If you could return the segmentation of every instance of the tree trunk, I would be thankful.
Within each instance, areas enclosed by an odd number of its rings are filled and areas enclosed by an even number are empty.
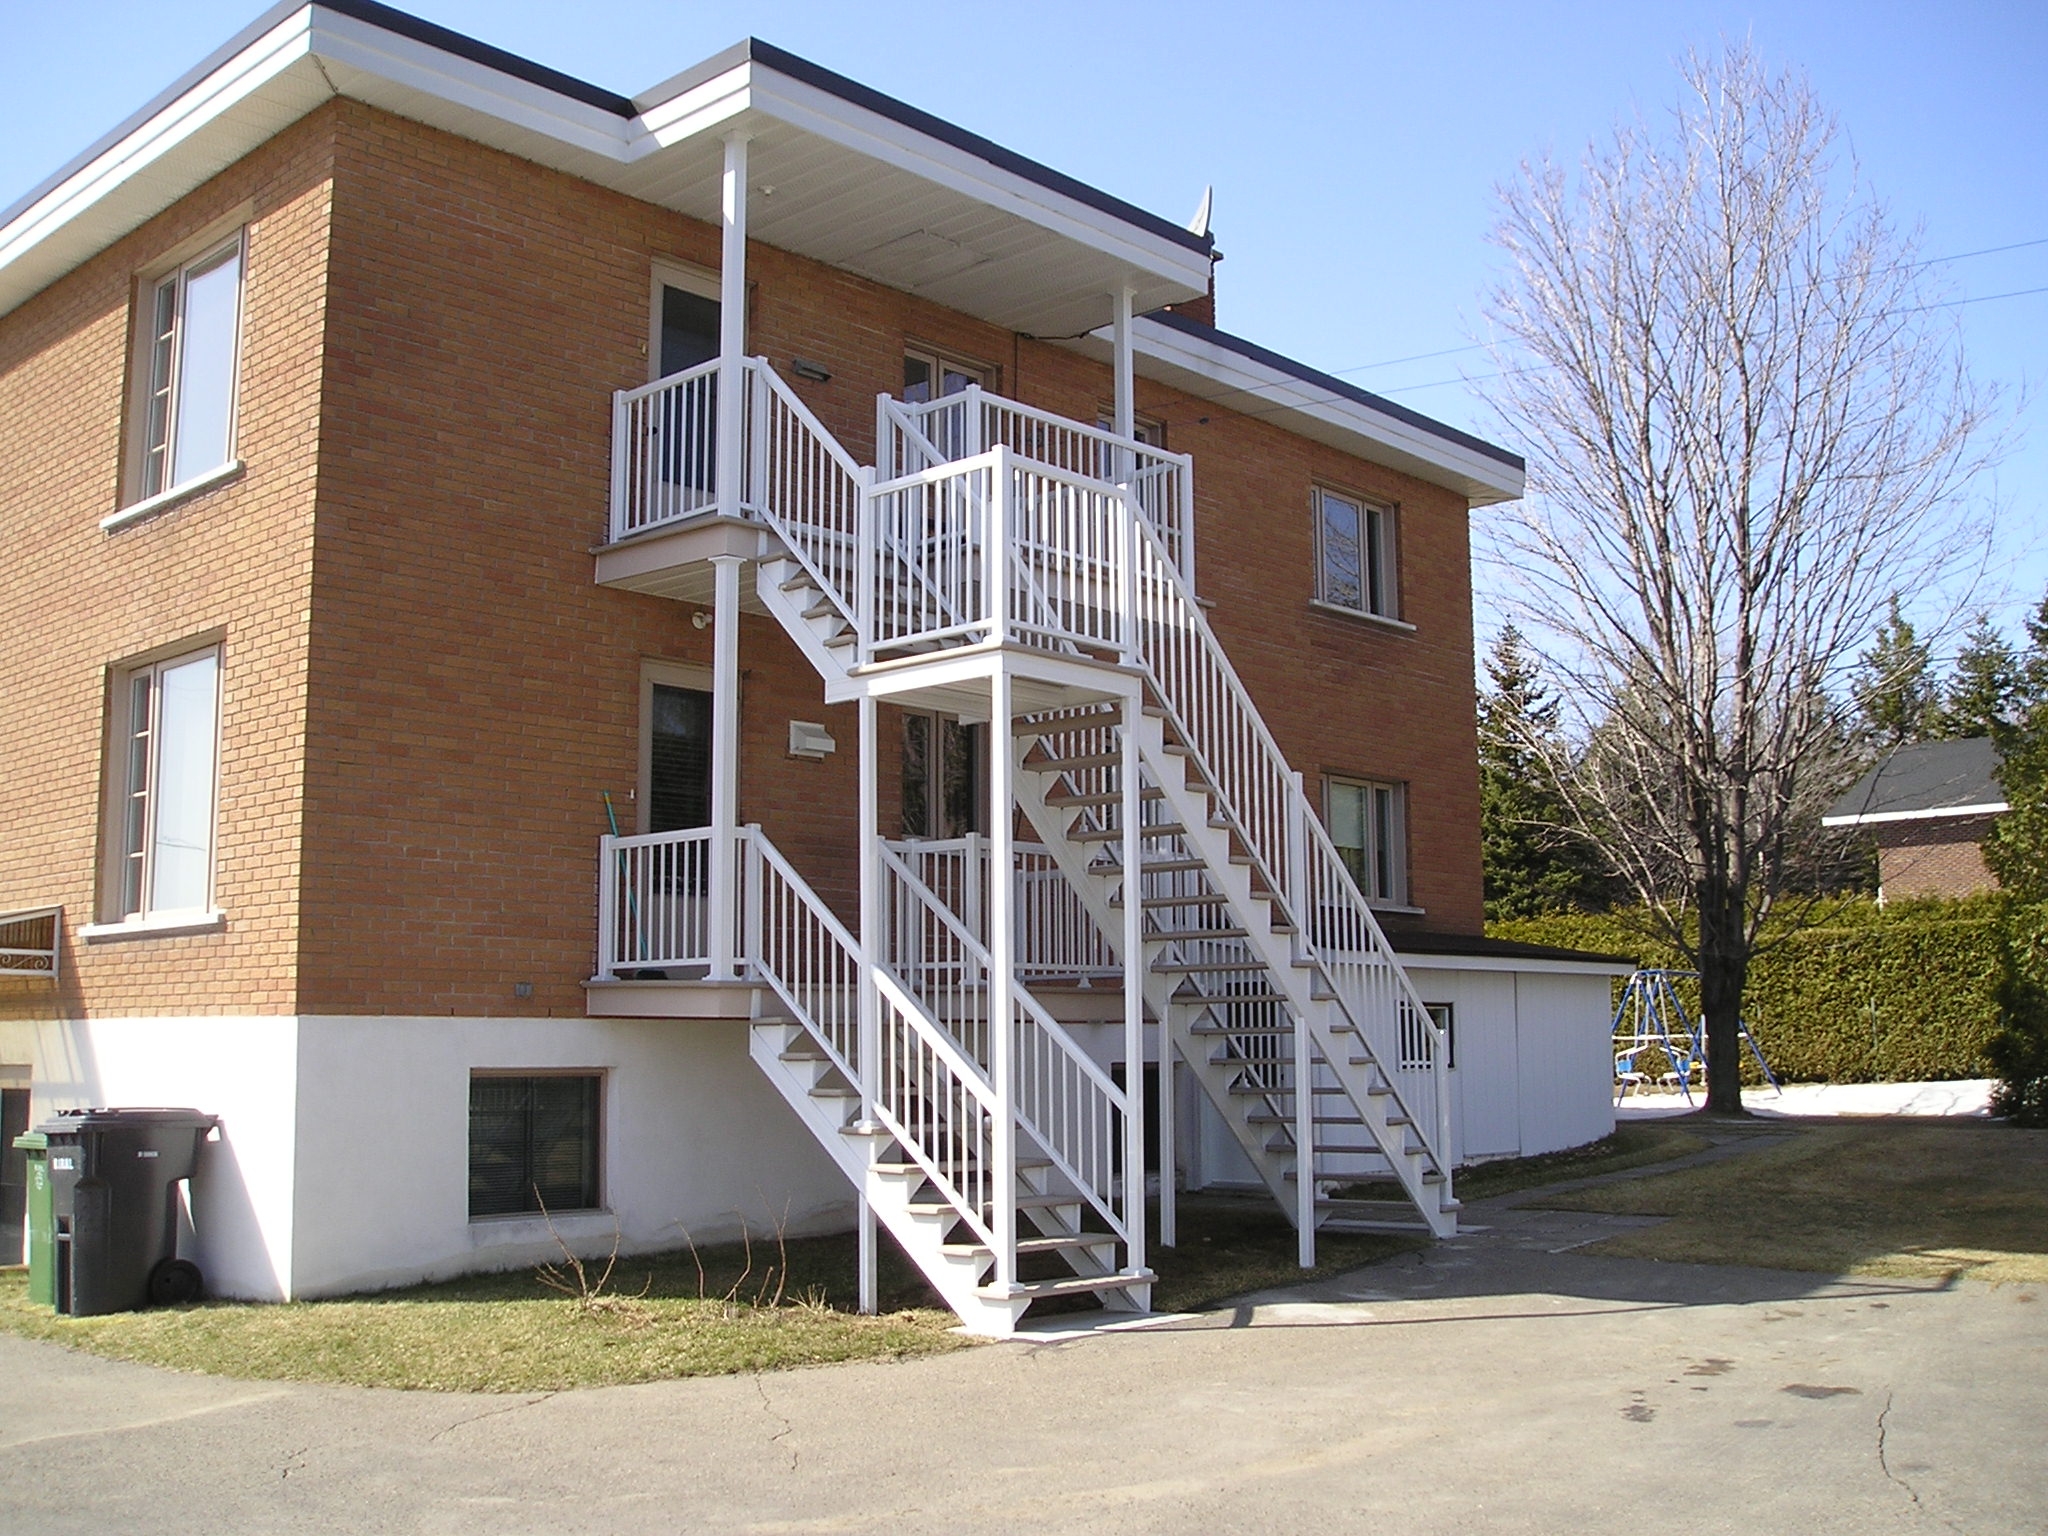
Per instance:
[[[1711,1113],[1746,1114],[1741,1095],[1740,1015],[1750,953],[1741,892],[1725,888],[1709,889],[1709,882],[1702,882],[1698,957],[1702,1007],[1705,1023],[1707,1072],[1706,1109]]]

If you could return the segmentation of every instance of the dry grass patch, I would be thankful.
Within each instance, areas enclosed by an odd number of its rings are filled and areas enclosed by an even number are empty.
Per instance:
[[[1678,1125],[1634,1122],[1620,1124],[1610,1136],[1581,1146],[1529,1157],[1482,1162],[1456,1171],[1453,1189],[1461,1202],[1467,1203],[1552,1184],[1630,1170],[1708,1150],[1712,1142]],[[1389,1178],[1346,1185],[1333,1191],[1338,1197],[1361,1199],[1406,1199],[1399,1185]]]
[[[1800,1126],[1775,1146],[1731,1159],[1665,1174],[1544,1197],[1540,1203],[1550,1208],[1671,1217],[1663,1225],[1605,1240],[1586,1252],[1674,1261],[1728,1264],[1888,1278],[1939,1279],[1962,1276],[1993,1281],[2048,1282],[2048,1133],[1995,1125],[1864,1121]]]

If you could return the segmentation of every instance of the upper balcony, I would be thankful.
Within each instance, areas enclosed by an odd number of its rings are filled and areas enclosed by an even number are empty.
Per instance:
[[[763,358],[745,358],[729,367],[717,359],[615,396],[608,546],[598,554],[599,583],[702,603],[711,589],[704,562],[717,553],[757,555],[789,548],[858,609],[864,579],[883,599],[872,615],[879,645],[948,637],[938,632],[993,621],[989,599],[998,587],[1019,587],[1009,617],[1092,641],[1107,640],[1101,616],[1051,615],[1046,605],[1102,609],[1092,590],[1124,579],[1119,523],[1135,516],[1156,536],[1159,559],[1193,583],[1192,459],[974,387],[923,404],[878,397],[879,469],[856,461]],[[1008,581],[988,567],[990,552],[1014,548],[1030,567]],[[720,496],[721,465],[733,465],[731,496]]]

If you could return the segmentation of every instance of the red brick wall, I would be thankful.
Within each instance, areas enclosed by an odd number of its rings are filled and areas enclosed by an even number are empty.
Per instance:
[[[203,630],[228,636],[219,883],[229,931],[80,957],[75,1005],[105,1011],[580,1013],[592,958],[597,844],[606,789],[630,818],[643,659],[710,663],[712,637],[683,604],[596,587],[591,552],[606,530],[611,392],[646,381],[650,261],[718,263],[715,229],[355,103],[327,107],[0,324],[0,413],[37,426],[0,444],[5,504],[33,507],[27,556],[6,573],[10,611],[48,613],[35,644],[5,648],[7,696],[48,699],[45,711],[7,711],[4,758],[43,793],[6,801],[0,902],[89,908],[99,813],[103,678],[108,662]],[[1140,379],[1138,406],[1196,459],[1199,583],[1215,625],[1291,760],[1314,782],[1333,772],[1410,784],[1410,892],[1432,928],[1476,933],[1481,921],[1466,510],[1454,495]],[[251,249],[241,480],[145,526],[109,539],[94,524],[114,503],[131,275],[154,254],[247,196],[259,205]],[[1106,368],[844,273],[758,244],[750,252],[750,351],[767,355],[857,457],[871,460],[875,393],[898,390],[907,340],[988,362],[1004,391],[1086,421],[1110,399]],[[842,908],[852,906],[856,726],[770,619],[744,623],[741,817],[758,822]],[[1311,486],[1321,480],[1398,507],[1404,633],[1316,609]],[[786,757],[788,720],[824,720],[841,749],[821,764]],[[893,807],[897,722],[884,711],[882,783]],[[824,363],[830,382],[794,380],[793,355]]]
[[[56,994],[45,983],[0,982],[0,1015],[290,1011],[294,1004],[306,651],[329,204],[329,141],[324,118],[305,120],[0,320],[0,509],[8,550],[0,566],[0,775],[0,908],[63,903],[67,935]],[[108,669],[175,643],[219,638],[223,652],[215,894],[228,922],[218,933],[81,943],[77,930],[98,916]],[[97,523],[120,505],[128,367],[138,275],[245,203],[249,209],[236,451],[247,467],[240,476],[137,524],[104,533]]]
[[[1994,825],[1995,817],[1974,817],[1950,821],[1916,821],[1884,824],[1875,829],[1879,856],[1880,891],[1887,900],[1923,897],[1959,897],[1995,890],[1998,884],[1982,857],[1981,844]]]

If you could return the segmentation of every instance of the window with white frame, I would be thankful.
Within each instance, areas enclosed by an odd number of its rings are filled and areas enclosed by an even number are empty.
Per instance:
[[[1319,487],[1315,492],[1318,569],[1317,597],[1326,604],[1381,618],[1398,619],[1398,584],[1395,554],[1395,517],[1393,509]]]
[[[982,810],[982,782],[985,764],[985,730],[982,726],[965,724],[949,716],[911,712],[903,716],[901,771],[901,833],[904,837],[948,840],[987,830]]]
[[[139,461],[132,501],[158,496],[222,468],[233,459],[244,244],[240,231],[145,286],[141,305]]]
[[[1326,823],[1330,836],[1360,892],[1371,902],[1399,906],[1407,903],[1405,811],[1405,786],[1395,783],[1329,778],[1326,782]]]
[[[1400,1015],[1399,1070],[1425,1070],[1433,1065],[1433,1044],[1430,1033],[1424,1022],[1424,1016],[1442,1034],[1446,1068],[1456,1069],[1456,1040],[1453,1004],[1423,1001],[1423,1015],[1416,1014],[1410,1006],[1402,1004]]]
[[[159,661],[126,667],[115,674],[113,753],[110,769],[116,835],[108,840],[115,864],[110,872],[109,917],[127,922],[171,914],[202,915],[212,909],[219,718],[220,649],[210,647]]]

